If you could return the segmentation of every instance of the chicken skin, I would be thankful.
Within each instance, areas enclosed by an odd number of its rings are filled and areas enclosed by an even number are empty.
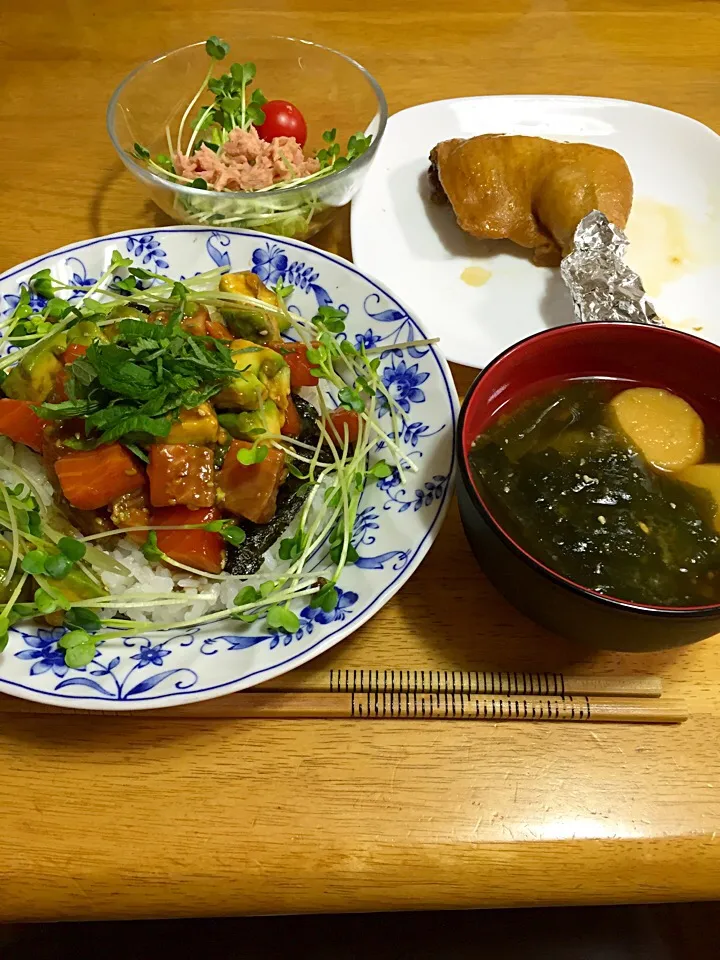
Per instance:
[[[439,143],[431,152],[429,174],[434,200],[451,204],[460,227],[471,235],[485,239],[507,239],[534,252],[533,260],[537,265],[556,266],[571,249],[574,232],[581,219],[593,210],[599,210],[621,229],[625,227],[632,203],[633,183],[626,163],[621,155],[612,150],[584,143],[562,143],[536,137],[487,134],[467,139],[453,139]]]

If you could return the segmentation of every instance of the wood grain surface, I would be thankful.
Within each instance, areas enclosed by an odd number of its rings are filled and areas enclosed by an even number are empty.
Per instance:
[[[674,727],[251,720],[217,719],[163,720],[161,713],[120,717],[33,715],[4,703],[0,731],[0,919],[143,917],[644,901],[716,898],[720,893],[720,644],[717,639],[684,650],[641,656],[591,653],[540,630],[506,604],[483,579],[471,557],[453,507],[435,546],[415,577],[376,618],[330,654],[303,669],[303,676],[324,680],[332,668],[417,667],[660,674],[666,695],[686,701],[691,719]],[[60,245],[112,231],[167,222],[124,172],[105,134],[104,110],[113,88],[131,67],[150,56],[211,34],[238,35],[244,28],[307,37],[343,50],[369,67],[384,88],[392,111],[442,97],[508,93],[583,94],[630,98],[682,111],[720,131],[720,4],[714,0],[412,0],[275,0],[273,4],[127,0],[120,6],[81,0],[38,0],[0,6],[0,122],[6,159],[1,186],[0,270]],[[349,256],[348,219],[343,215],[317,241]],[[460,391],[470,383],[471,371],[456,370]]]

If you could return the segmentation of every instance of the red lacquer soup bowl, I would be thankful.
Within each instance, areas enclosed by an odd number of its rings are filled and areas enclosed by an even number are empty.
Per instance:
[[[496,358],[475,380],[463,403],[458,428],[460,475],[458,496],[465,533],[479,563],[490,580],[518,608],[539,623],[564,636],[599,647],[627,651],[647,651],[692,643],[720,632],[720,604],[695,607],[647,606],[603,595],[567,579],[533,557],[510,536],[486,505],[469,467],[468,454],[475,439],[502,412],[562,381],[588,377],[606,377],[665,388],[687,400],[707,423],[720,423],[720,347],[693,336],[661,327],[615,323],[587,323],[547,330],[521,341]]]

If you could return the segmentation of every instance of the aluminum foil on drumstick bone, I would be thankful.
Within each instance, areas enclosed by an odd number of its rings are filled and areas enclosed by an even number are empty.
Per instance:
[[[584,217],[576,227],[573,251],[561,261],[561,274],[572,296],[576,321],[591,322],[603,321],[662,324],[652,304],[647,297],[641,279],[623,260],[629,242],[623,231],[609,221],[605,215],[596,210]]]

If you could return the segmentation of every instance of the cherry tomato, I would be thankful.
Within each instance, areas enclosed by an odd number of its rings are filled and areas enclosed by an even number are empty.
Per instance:
[[[357,442],[359,429],[359,418],[357,413],[344,407],[339,407],[330,413],[330,424],[335,429],[330,431],[339,441],[341,445],[344,444],[346,435],[349,443],[353,444]]]
[[[307,128],[305,120],[298,108],[288,101],[280,100],[273,100],[266,103],[262,108],[266,118],[264,124],[257,128],[258,135],[263,141],[271,142],[274,138],[283,136],[288,137],[294,137],[300,146],[304,147],[307,137]]]
[[[63,363],[66,365],[73,363],[77,359],[84,356],[88,350],[88,346],[80,343],[70,343],[63,354]]]
[[[65,368],[61,368],[58,372],[55,378],[54,390],[51,394],[51,402],[55,402],[57,403],[65,401],[68,399],[66,389],[68,374]]]
[[[267,345],[281,354],[290,367],[291,387],[295,390],[301,387],[308,387],[317,386],[319,380],[311,372],[313,365],[306,356],[307,346],[302,343],[294,343],[286,341],[274,341]],[[313,346],[317,346],[317,342],[313,342]]]

